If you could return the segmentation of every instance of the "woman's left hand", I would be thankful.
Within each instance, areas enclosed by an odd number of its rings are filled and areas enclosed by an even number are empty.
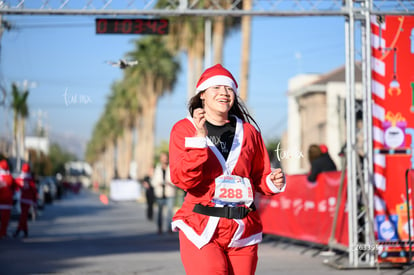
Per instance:
[[[283,188],[284,184],[285,184],[285,180],[284,175],[282,171],[282,169],[278,168],[274,170],[273,170],[271,174],[270,175],[270,179],[277,188],[279,189]]]

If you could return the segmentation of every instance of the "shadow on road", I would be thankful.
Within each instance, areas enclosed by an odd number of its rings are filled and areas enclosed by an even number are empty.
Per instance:
[[[97,194],[85,191],[77,195],[70,195],[47,207],[39,219],[29,224],[29,239],[8,239],[0,241],[0,258],[1,274],[24,274],[57,273],[63,270],[79,269],[84,265],[97,265],[101,267],[117,264],[123,261],[132,262],[135,258],[135,263],[141,259],[159,258],[156,253],[174,253],[175,261],[179,261],[179,250],[178,233],[159,235],[155,233],[156,227],[154,222],[146,220],[144,205],[136,202],[115,203],[111,201],[107,206],[101,203]],[[9,227],[9,234],[15,227],[17,222],[12,222]]]

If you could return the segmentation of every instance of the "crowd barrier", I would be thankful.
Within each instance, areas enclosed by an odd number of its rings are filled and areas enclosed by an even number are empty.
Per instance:
[[[323,245],[334,243],[347,247],[348,245],[348,213],[346,207],[346,177],[341,189],[343,191],[338,193],[341,186],[341,171],[335,171],[333,172],[326,172],[318,175],[317,181],[313,183],[308,181],[306,175],[286,175],[286,180],[287,184],[286,191],[274,196],[268,196],[258,195],[256,203],[263,224],[263,233]],[[334,226],[334,216],[337,211],[336,221]],[[338,209],[336,210],[337,202],[339,201]]]
[[[141,198],[141,186],[138,181],[134,180],[124,179],[113,179],[110,183],[110,199],[114,201],[135,201]]]

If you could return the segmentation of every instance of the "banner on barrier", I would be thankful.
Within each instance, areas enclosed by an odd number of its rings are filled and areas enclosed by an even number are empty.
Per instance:
[[[327,245],[332,238],[338,243],[348,247],[348,216],[346,208],[346,184],[343,185],[338,214],[335,230],[335,234],[331,236],[336,206],[338,202],[338,191],[340,186],[341,172],[336,171],[321,173],[318,177],[317,182],[313,183],[309,182],[306,175],[286,175],[286,180],[289,184],[284,192],[274,196],[259,196],[256,203],[260,214],[263,225],[263,233],[270,234],[318,244]]]

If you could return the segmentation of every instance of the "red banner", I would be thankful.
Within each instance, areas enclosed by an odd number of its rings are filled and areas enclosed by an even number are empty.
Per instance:
[[[286,191],[275,196],[260,196],[256,203],[262,220],[264,233],[325,245],[329,243],[333,226],[333,221],[338,200],[338,191],[340,186],[341,172],[326,172],[319,175],[316,183],[312,183],[307,180],[306,175],[286,175],[286,181],[288,184]],[[348,215],[345,211],[346,199],[346,181],[343,185],[335,231],[334,240],[338,243],[348,246]]]
[[[411,186],[406,179],[406,174],[414,165],[412,152],[414,148],[413,140],[414,132],[414,71],[413,67],[414,61],[414,16],[378,16],[372,18],[371,24],[372,30],[372,79],[374,167],[375,225],[376,239],[379,250],[379,262],[398,262],[402,263],[408,260],[407,251],[408,231],[410,223],[412,231],[412,220],[408,222],[407,214],[413,215],[412,211],[407,213],[408,204],[411,200],[410,195],[407,196],[406,184],[409,184],[409,193],[411,193]]]

